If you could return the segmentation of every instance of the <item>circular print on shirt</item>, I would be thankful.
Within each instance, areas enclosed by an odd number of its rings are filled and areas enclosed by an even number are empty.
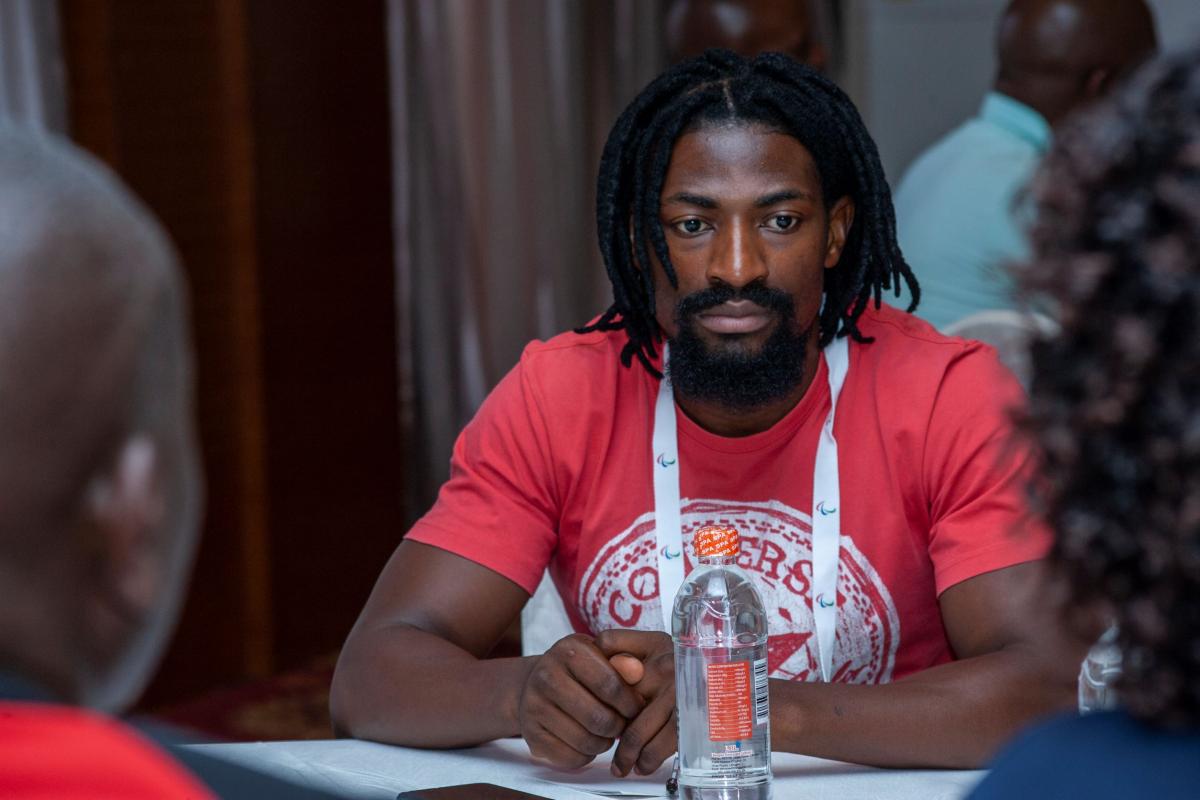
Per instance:
[[[768,663],[771,677],[796,680],[819,680],[820,674],[811,604],[812,552],[811,517],[775,500],[761,503],[685,499],[681,503],[681,523],[684,545],[685,575],[692,570],[691,543],[695,530],[706,525],[733,525],[740,533],[741,550],[736,563],[755,579],[769,617]],[[890,681],[901,630],[893,598],[875,568],[858,549],[851,536],[842,531],[837,590],[838,612],[832,668],[834,682],[880,683]],[[649,511],[602,547],[585,572],[576,596],[577,608],[593,633],[609,628],[662,630],[662,614],[659,593],[654,513]]]

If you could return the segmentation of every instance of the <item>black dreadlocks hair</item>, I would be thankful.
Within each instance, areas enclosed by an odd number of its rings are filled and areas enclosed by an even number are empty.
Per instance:
[[[683,133],[705,124],[738,122],[764,125],[794,137],[812,153],[820,178],[827,209],[846,194],[856,202],[855,219],[838,265],[825,273],[826,301],[820,315],[820,344],[823,348],[836,336],[849,336],[860,342],[871,341],[859,332],[857,322],[872,295],[878,308],[885,288],[900,296],[902,278],[912,298],[908,311],[915,310],[920,296],[919,286],[896,242],[894,209],[877,150],[852,101],[834,83],[815,71],[779,53],[768,53],[749,60],[727,50],[711,50],[670,68],[647,86],[619,117],[608,138],[601,158],[597,190],[597,223],[600,248],[613,289],[613,303],[599,319],[576,332],[624,330],[629,338],[620,358],[627,368],[635,356],[652,375],[660,376],[652,364],[661,335],[656,319],[651,246],[672,285],[679,285],[659,218],[660,194],[675,142]]]

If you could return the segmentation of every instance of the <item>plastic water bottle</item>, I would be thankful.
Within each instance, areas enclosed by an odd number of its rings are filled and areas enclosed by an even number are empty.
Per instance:
[[[1117,642],[1117,626],[1110,626],[1089,651],[1081,667],[1078,683],[1078,706],[1081,714],[1114,709],[1118,704],[1118,697],[1115,686],[1122,673],[1122,655]]]
[[[739,551],[738,532],[729,526],[708,526],[697,530],[692,544],[698,564],[681,587],[673,606],[673,622],[680,763],[679,788],[685,800],[696,798],[728,800],[771,797],[771,769],[767,677],[767,623],[761,596],[748,576],[733,563]]]

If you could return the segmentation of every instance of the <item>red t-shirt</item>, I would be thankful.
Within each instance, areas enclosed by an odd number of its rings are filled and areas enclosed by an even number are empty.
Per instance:
[[[1021,388],[986,345],[942,336],[918,319],[887,306],[865,311],[858,327],[873,343],[850,343],[850,365],[836,414],[842,522],[834,680],[869,683],[892,680],[952,659],[936,599],[963,579],[1044,556],[1049,538],[1027,519],[1024,490],[1029,454],[1011,435],[1010,408],[1024,400]],[[455,553],[498,572],[533,593],[547,565],[576,630],[593,633],[612,627],[662,630],[654,525],[651,438],[658,381],[637,364],[625,369],[617,358],[626,338],[622,332],[563,335],[527,346],[520,362],[494,390],[455,444],[451,475],[433,506],[407,537]],[[818,679],[810,589],[812,484],[818,435],[831,405],[824,357],[814,380],[797,406],[769,430],[739,439],[714,435],[678,413],[681,505],[685,553],[694,530],[704,524],[733,524],[742,533],[739,563],[757,581],[769,613],[769,664],[774,678]]]
[[[162,800],[209,800],[215,796],[195,777],[154,745],[115,720],[80,709],[36,703],[0,702],[0,797],[44,800]]]

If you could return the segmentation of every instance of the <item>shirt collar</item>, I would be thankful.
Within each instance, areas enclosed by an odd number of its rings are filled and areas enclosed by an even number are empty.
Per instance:
[[[1013,134],[1033,145],[1040,153],[1048,149],[1051,136],[1051,129],[1045,118],[1032,108],[1002,93],[991,91],[985,97],[979,113],[980,118]]]

